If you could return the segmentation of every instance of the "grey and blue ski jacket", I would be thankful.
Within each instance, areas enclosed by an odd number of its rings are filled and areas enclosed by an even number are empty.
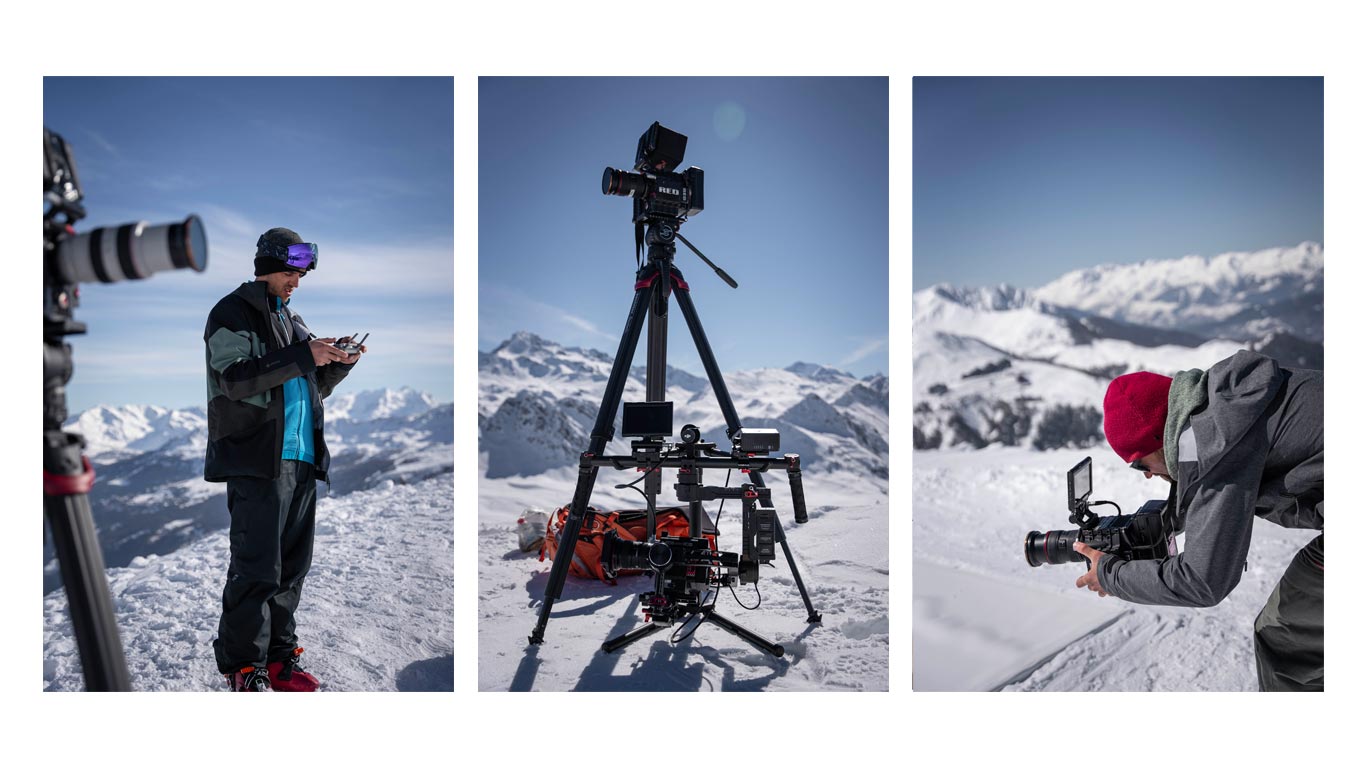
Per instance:
[[[204,474],[206,481],[217,482],[240,476],[274,479],[279,475],[282,456],[312,462],[320,480],[326,480],[330,459],[324,438],[323,401],[354,366],[336,362],[317,369],[307,342],[312,336],[302,319],[285,305],[278,305],[263,280],[244,283],[217,303],[210,313],[204,332],[208,393],[208,439]]]
[[[1098,572],[1099,583],[1104,592],[1135,603],[1206,607],[1218,604],[1235,588],[1243,571],[1256,515],[1285,527],[1323,530],[1323,372],[1284,367],[1271,358],[1244,350],[1214,365],[1208,372],[1188,371],[1175,376],[1170,394],[1166,434],[1175,438],[1163,442],[1169,470],[1177,482],[1167,503],[1173,512],[1175,529],[1185,531],[1184,552],[1161,561],[1145,560],[1126,562],[1109,554],[1100,558]]]

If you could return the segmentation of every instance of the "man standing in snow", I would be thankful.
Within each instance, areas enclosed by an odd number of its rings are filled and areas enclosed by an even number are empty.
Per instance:
[[[1255,515],[1289,528],[1323,530],[1323,372],[1284,368],[1268,357],[1242,350],[1206,370],[1184,370],[1172,378],[1148,372],[1131,373],[1112,380],[1104,399],[1104,431],[1110,446],[1132,467],[1173,484],[1167,507],[1175,513],[1176,528],[1185,532],[1184,552],[1160,561],[1126,561],[1078,543],[1073,548],[1090,559],[1090,568],[1076,586],[1137,603],[1205,607],[1216,605],[1234,589],[1244,569]],[[1318,536],[1296,554],[1253,625],[1259,687],[1263,690],[1323,690],[1323,534]]]
[[[366,348],[349,355],[333,344],[350,339],[315,338],[288,304],[302,277],[317,266],[318,250],[292,230],[274,227],[259,238],[254,262],[256,280],[244,283],[214,306],[204,331],[208,383],[206,481],[227,483],[227,502],[231,517],[229,566],[217,639],[213,643],[217,664],[233,691],[317,691],[318,679],[300,668],[294,615],[312,555],[317,480],[326,480],[330,458],[324,441],[323,401],[349,372]]]

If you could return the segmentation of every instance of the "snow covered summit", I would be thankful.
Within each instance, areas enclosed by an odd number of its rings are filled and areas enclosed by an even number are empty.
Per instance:
[[[1230,252],[1211,257],[1196,256],[1123,265],[1104,265],[1070,272],[1038,289],[1034,294],[1046,301],[1075,308],[1125,322],[1186,331],[1210,337],[1250,340],[1278,331],[1319,343],[1324,339],[1322,314],[1324,263],[1322,245],[1306,241],[1293,247],[1273,248],[1252,252]]]

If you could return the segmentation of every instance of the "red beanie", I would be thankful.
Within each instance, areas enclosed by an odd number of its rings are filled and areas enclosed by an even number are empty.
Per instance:
[[[1103,426],[1105,435],[1110,445],[1124,462],[1132,462],[1163,447],[1164,431],[1168,408],[1168,395],[1172,378],[1144,371],[1119,376],[1110,383],[1103,401],[1104,415]]]

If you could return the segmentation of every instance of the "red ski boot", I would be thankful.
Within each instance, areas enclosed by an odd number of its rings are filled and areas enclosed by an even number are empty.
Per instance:
[[[302,670],[299,664],[299,657],[305,650],[301,647],[296,647],[290,657],[282,661],[274,661],[267,664],[270,686],[274,691],[287,692],[308,692],[317,691],[320,686],[318,679],[310,673]]]

